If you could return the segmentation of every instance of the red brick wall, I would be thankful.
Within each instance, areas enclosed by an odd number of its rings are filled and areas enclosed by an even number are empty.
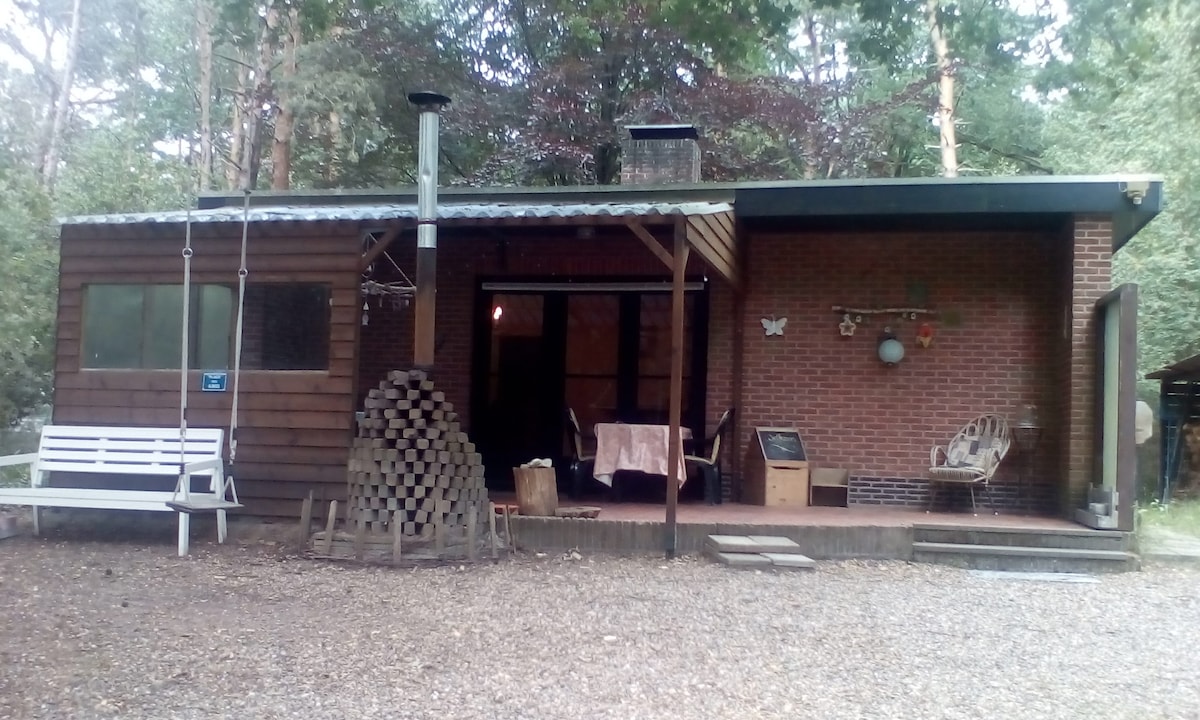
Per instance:
[[[851,501],[920,504],[927,500],[926,474],[931,446],[946,443],[962,425],[980,413],[996,411],[1014,420],[1022,404],[1036,404],[1043,413],[1053,413],[1059,399],[1054,390],[1058,369],[1060,255],[1055,236],[1008,233],[939,234],[755,235],[748,240],[750,281],[739,321],[744,333],[744,364],[738,441],[732,449],[739,459],[754,426],[796,425],[815,465],[849,468],[853,477]],[[936,335],[928,350],[916,346],[917,321],[867,315],[853,337],[841,337],[834,305],[868,308],[920,306],[958,315],[957,325],[944,317],[931,321]],[[722,390],[731,372],[717,358],[732,360],[732,328],[717,328],[718,318],[731,313],[732,293],[720,292],[714,305],[714,346],[710,361],[715,406],[737,392]],[[1058,436],[1046,433],[1032,480],[1037,489],[1022,493],[1040,507],[1053,503]],[[905,360],[893,369],[882,365],[876,354],[877,339],[885,325],[891,325],[906,348]],[[1014,454],[1000,471],[1001,500],[1015,501],[1018,463]],[[789,318],[784,336],[765,337],[759,319],[772,316]],[[910,285],[922,285],[927,299],[920,303],[910,295]]]
[[[1065,244],[1069,249],[1073,261],[1069,266],[1070,283],[1064,283],[1071,293],[1066,306],[1070,316],[1069,354],[1064,353],[1066,383],[1065,388],[1063,423],[1066,434],[1066,451],[1061,458],[1060,473],[1067,481],[1060,485],[1060,502],[1065,511],[1082,506],[1083,498],[1093,478],[1095,445],[1095,347],[1096,343],[1095,302],[1111,289],[1111,264],[1112,226],[1109,218],[1102,216],[1079,216],[1068,230]]]

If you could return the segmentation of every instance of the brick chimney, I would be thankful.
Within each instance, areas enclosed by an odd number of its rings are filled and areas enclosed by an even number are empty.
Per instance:
[[[696,128],[689,124],[633,125],[625,127],[630,137],[622,142],[623,153],[621,175],[621,185],[652,185],[686,183],[696,183],[700,181],[701,156]]]

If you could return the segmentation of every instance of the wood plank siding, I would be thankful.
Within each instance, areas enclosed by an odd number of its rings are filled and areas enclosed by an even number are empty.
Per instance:
[[[250,227],[247,262],[249,283],[320,283],[330,287],[329,369],[314,371],[242,370],[236,472],[239,494],[249,513],[268,516],[298,516],[299,502],[311,487],[320,501],[345,497],[346,463],[353,430],[357,345],[360,320],[359,229],[354,223],[262,223]],[[182,284],[184,227],[177,225],[66,225],[62,229],[54,408],[54,423],[175,427],[179,421],[179,373],[173,370],[107,370],[82,368],[84,286],[91,284]],[[241,224],[215,223],[193,227],[192,283],[237,285]],[[227,392],[201,393],[199,371],[192,371],[189,383],[189,426],[229,428],[233,378]]]

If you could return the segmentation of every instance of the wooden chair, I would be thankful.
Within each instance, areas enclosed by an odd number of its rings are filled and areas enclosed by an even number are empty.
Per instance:
[[[730,407],[722,415],[712,436],[705,440],[699,452],[703,453],[705,448],[710,448],[706,456],[695,454],[685,455],[684,459],[686,464],[697,467],[700,471],[704,479],[705,487],[704,493],[706,502],[710,505],[720,504],[721,500],[721,482],[720,453],[722,440],[735,411]]]
[[[592,478],[595,458],[594,453],[586,453],[584,449],[584,438],[582,430],[573,408],[568,407],[566,411],[567,419],[567,430],[570,435],[572,454],[569,467],[572,482],[571,491],[572,498],[577,499],[581,496],[583,488],[588,478]]]
[[[930,510],[934,508],[937,487],[942,484],[966,485],[970,488],[973,514],[976,512],[975,487],[982,487],[991,506],[990,483],[999,465],[1009,450],[1011,440],[1007,422],[1001,415],[985,414],[973,420],[960,430],[945,448],[939,446],[931,449],[930,458]]]

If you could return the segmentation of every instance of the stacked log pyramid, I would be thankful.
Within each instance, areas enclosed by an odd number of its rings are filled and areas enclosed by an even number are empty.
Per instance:
[[[478,504],[478,517],[484,517],[487,499],[482,458],[461,428],[453,408],[423,370],[393,371],[366,397],[364,418],[360,419],[349,465],[349,519],[352,525],[364,521],[372,532],[391,532],[396,510],[401,512],[403,535],[431,535],[436,521],[448,526],[465,525],[468,506]]]

